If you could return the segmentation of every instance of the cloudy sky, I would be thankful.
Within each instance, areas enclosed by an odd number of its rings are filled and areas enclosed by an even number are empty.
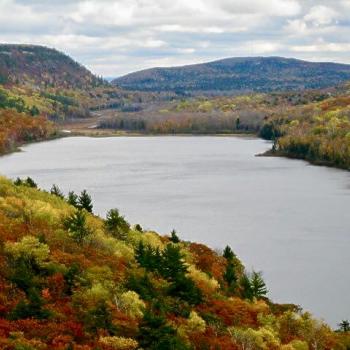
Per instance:
[[[238,56],[266,56],[275,55],[300,58],[316,61],[332,61],[350,63],[350,0],[40,0],[0,0],[0,42],[11,43],[29,43],[46,45],[63,51],[85,65],[95,73],[106,77],[117,76],[148,67],[178,65],[208,61],[220,58]]]

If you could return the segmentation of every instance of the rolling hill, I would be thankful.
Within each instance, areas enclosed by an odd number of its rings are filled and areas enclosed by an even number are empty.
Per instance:
[[[139,94],[125,92],[107,83],[103,79],[96,76],[83,66],[68,56],[56,50],[41,46],[29,45],[0,44],[0,154],[13,151],[21,144],[57,136],[57,130],[51,121],[60,122],[73,119],[91,117],[91,110],[107,108],[116,108],[133,102],[135,97],[140,100]]]
[[[102,79],[95,76],[91,72],[68,56],[54,49],[41,46],[29,45],[1,44],[0,47],[0,83],[17,84],[26,84],[30,83],[35,85],[47,87],[82,88],[94,87],[103,84]]]
[[[169,91],[184,94],[194,95],[199,94],[211,94],[215,95],[250,92],[263,92],[313,89],[329,87],[350,79],[350,65],[331,63],[318,63],[279,57],[248,57],[246,58],[230,58],[207,63],[167,68],[154,68],[140,71],[112,80],[113,84],[129,90],[150,91]]]

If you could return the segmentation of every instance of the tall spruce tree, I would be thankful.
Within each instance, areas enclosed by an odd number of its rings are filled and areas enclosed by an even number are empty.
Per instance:
[[[84,209],[89,212],[92,213],[93,206],[91,197],[87,192],[86,190],[83,190],[80,195],[78,199],[78,204],[79,208]]]
[[[68,194],[67,201],[69,204],[77,208],[78,208],[79,204],[78,206],[78,195],[73,192],[75,191],[70,191]]]

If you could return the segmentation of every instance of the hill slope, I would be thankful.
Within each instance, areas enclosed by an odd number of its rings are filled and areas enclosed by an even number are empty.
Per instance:
[[[346,349],[350,341],[348,332],[335,333],[324,323],[314,319],[307,313],[302,313],[294,305],[275,305],[265,297],[266,289],[260,274],[246,274],[241,263],[228,247],[222,256],[201,244],[181,241],[174,232],[171,237],[143,231],[140,227],[131,228],[115,209],[104,220],[92,214],[88,195],[82,193],[78,198],[72,192],[66,201],[56,186],[52,194],[35,189],[35,183],[30,179],[13,182],[0,177],[0,348],[6,350],[134,350],[138,349],[151,350],[235,350],[252,349],[290,350],[313,349],[325,350]]]
[[[2,44],[0,47],[0,83],[26,84],[30,83],[35,85],[47,87],[82,88],[94,87],[103,83],[101,79],[94,76],[91,72],[68,56],[56,50],[41,46],[27,45]]]
[[[154,68],[137,72],[115,79],[112,83],[126,89],[145,91],[170,91],[189,94],[208,93],[216,94],[225,93],[234,93],[252,91],[263,91],[298,90],[303,89],[328,87],[350,79],[350,65],[330,63],[317,63],[277,57],[250,57],[246,58],[230,58],[207,63],[168,68]]]

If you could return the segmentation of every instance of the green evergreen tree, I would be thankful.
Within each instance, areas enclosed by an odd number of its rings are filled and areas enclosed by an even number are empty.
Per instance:
[[[237,282],[237,278],[234,265],[230,260],[227,264],[226,269],[223,276],[228,285],[231,289],[235,287]]]
[[[195,284],[192,279],[184,275],[177,275],[175,278],[171,279],[171,284],[168,290],[168,294],[175,297],[178,297],[183,300],[192,305],[199,305],[202,301],[202,295],[201,291]]]
[[[189,349],[185,343],[178,337],[175,329],[171,326],[166,323],[166,319],[162,316],[157,315],[149,311],[146,311],[143,318],[139,328],[139,333],[137,339],[141,348],[147,350],[187,350]]]
[[[144,242],[141,240],[140,240],[134,251],[135,258],[138,263],[143,267],[144,267],[145,263],[145,250],[146,250]]]
[[[86,217],[85,213],[81,210],[76,210],[76,212],[64,220],[64,226],[70,233],[72,237],[77,243],[81,243],[92,233],[91,231],[87,226],[86,221]]]
[[[47,319],[51,316],[51,312],[44,308],[44,302],[40,295],[40,292],[35,288],[33,288],[28,291],[28,296],[27,294],[28,301],[21,300],[12,311],[9,316],[10,319],[15,320],[31,318],[42,320]]]
[[[18,176],[14,182],[14,185],[19,186],[23,185],[23,182]]]
[[[96,334],[100,330],[105,330],[112,335],[116,334],[117,330],[113,323],[113,320],[111,312],[106,302],[104,301],[99,301],[95,307],[91,309],[86,313],[84,322],[89,331],[91,331]]]
[[[227,261],[231,261],[236,257],[234,253],[230,247],[228,246],[226,246],[223,252],[223,256]]]
[[[341,332],[350,332],[350,322],[347,320],[342,320],[338,325],[340,333]]]
[[[72,295],[73,293],[74,288],[78,280],[81,273],[81,269],[79,265],[80,264],[75,263],[71,264],[64,274],[65,286],[65,293],[68,295]]]
[[[157,292],[150,278],[149,277],[148,273],[144,273],[142,276],[131,275],[128,280],[127,283],[127,288],[134,291],[138,293],[143,300],[148,301],[153,301],[157,296]]]
[[[171,236],[170,239],[174,244],[175,242],[175,244],[180,242],[180,240],[175,229],[174,228],[171,232]]]
[[[187,272],[187,267],[183,260],[183,255],[182,255],[179,247],[173,244],[168,244],[164,250],[162,255],[161,274],[165,279],[170,279],[170,280],[174,279],[178,276],[184,276]]]
[[[86,190],[83,190],[80,195],[78,199],[78,204],[79,208],[84,209],[89,212],[92,213],[93,206],[91,197],[87,192]]]
[[[254,297],[258,299],[262,297],[265,297],[268,292],[266,285],[262,277],[262,273],[253,271],[252,274],[251,279],[251,283],[250,281],[252,292]]]
[[[108,211],[105,222],[105,226],[107,231],[113,236],[120,239],[125,239],[127,233],[130,229],[130,227],[129,223],[125,220],[124,216],[120,216],[118,209],[112,209]]]
[[[32,188],[36,188],[38,187],[34,180],[32,178],[28,177],[27,177],[25,181],[25,185]]]
[[[79,204],[78,203],[78,195],[73,192],[75,191],[70,191],[68,194],[67,201],[69,204],[77,208],[78,208]]]
[[[241,292],[242,296],[244,299],[253,300],[254,294],[252,288],[251,282],[249,276],[245,273],[244,273],[241,278],[240,281]]]
[[[142,226],[140,224],[136,224],[135,226],[135,230],[140,231],[138,232],[143,232]]]
[[[40,112],[37,106],[33,105],[30,109],[30,112],[31,116],[35,116],[39,115]]]
[[[50,192],[51,194],[63,199],[64,197],[63,193],[62,192],[57,185],[53,184],[53,186],[51,188]]]

